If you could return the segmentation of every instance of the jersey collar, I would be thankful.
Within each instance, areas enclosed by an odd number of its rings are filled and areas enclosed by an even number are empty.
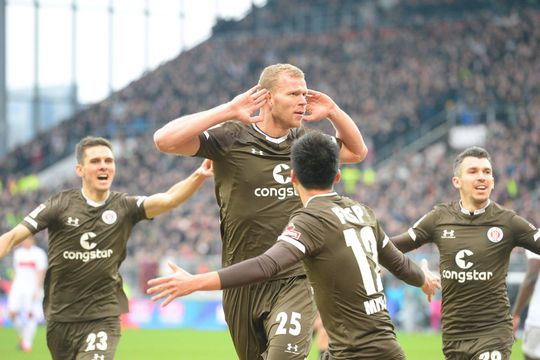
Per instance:
[[[486,209],[490,204],[491,202],[489,198],[487,202],[487,203],[483,208],[477,209],[471,214],[469,210],[465,209],[462,205],[462,201],[460,199],[459,203],[460,209],[463,214],[471,216],[482,214],[486,211]]]
[[[306,203],[305,207],[307,207],[308,206],[310,201],[313,199],[320,197],[328,197],[337,195],[338,194],[334,191],[328,193],[315,195],[309,198]]]
[[[110,190],[108,193],[106,199],[102,202],[96,202],[92,200],[87,196],[85,194],[83,189],[81,187],[81,193],[82,195],[85,199],[88,205],[89,205],[96,208],[101,206],[105,204],[108,199],[110,195]]]
[[[288,138],[288,134],[283,136],[279,138],[275,138],[270,136],[265,133],[260,129],[255,125],[257,124],[252,124],[252,127],[258,132],[264,136],[266,140],[276,144],[279,144],[286,140]]]

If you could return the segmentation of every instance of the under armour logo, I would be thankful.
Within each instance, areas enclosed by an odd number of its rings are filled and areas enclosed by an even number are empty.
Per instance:
[[[297,353],[298,351],[298,346],[297,344],[293,344],[289,343],[287,344],[287,348],[286,352],[288,352]]]
[[[441,238],[455,238],[454,231],[455,230],[448,230],[444,229]]]
[[[79,219],[77,218],[68,217],[67,221],[67,225],[74,226],[79,226]]]
[[[252,148],[251,151],[252,155],[253,154],[263,155],[263,151],[255,149],[256,148]]]
[[[94,354],[93,360],[105,360],[105,356],[104,355]]]

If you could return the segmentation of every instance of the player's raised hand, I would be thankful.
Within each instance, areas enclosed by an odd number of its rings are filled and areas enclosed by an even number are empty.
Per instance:
[[[156,294],[150,300],[155,301],[165,298],[167,299],[160,305],[164,307],[174,300],[175,298],[190,294],[194,291],[190,286],[193,275],[171,262],[168,262],[169,267],[175,272],[171,275],[155,278],[148,281],[148,285],[152,287],[147,290],[147,294]]]
[[[321,92],[309,89],[307,96],[307,102],[306,113],[303,118],[305,120],[310,122],[313,121],[318,121],[323,119],[328,118],[337,105],[335,103],[329,96]]]
[[[206,177],[209,177],[214,176],[214,173],[212,160],[208,159],[206,159],[202,162],[201,166],[195,171]]]
[[[261,114],[257,115],[253,115],[266,104],[268,97],[268,89],[261,89],[260,85],[256,85],[247,91],[236,96],[229,104],[233,113],[233,117],[245,123],[255,123],[263,120]]]
[[[441,289],[440,278],[437,276],[433,275],[429,269],[428,265],[428,261],[426,259],[422,259],[420,266],[424,273],[425,277],[425,281],[421,288],[423,292],[427,295],[428,302],[431,302],[432,298],[435,293],[436,289]]]

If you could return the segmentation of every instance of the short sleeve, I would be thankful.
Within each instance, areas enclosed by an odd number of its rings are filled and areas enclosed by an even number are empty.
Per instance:
[[[206,158],[213,160],[217,160],[225,156],[229,151],[237,136],[237,134],[240,129],[240,124],[231,121],[213,127],[205,131],[199,135],[200,146],[195,156]]]
[[[408,233],[412,240],[418,245],[417,247],[429,242],[432,242],[432,235],[434,231],[437,221],[439,217],[437,209],[434,209],[420,218],[412,227],[408,229]]]
[[[49,198],[46,202],[41,204],[38,206],[28,214],[25,217],[21,223],[24,226],[29,229],[29,230],[33,235],[44,229],[49,227],[54,220],[54,216],[57,212],[55,205],[57,203],[54,198]]]
[[[305,256],[310,256],[318,253],[321,248],[325,243],[319,234],[323,234],[326,233],[322,227],[322,223],[314,217],[305,213],[301,213],[292,217],[280,236],[278,237],[278,241],[285,241],[292,245],[297,249]]]

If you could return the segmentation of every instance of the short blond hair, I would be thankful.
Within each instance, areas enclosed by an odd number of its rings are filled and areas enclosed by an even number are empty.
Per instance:
[[[304,72],[296,66],[289,64],[275,64],[266,67],[262,72],[260,76],[258,84],[264,89],[272,91],[276,86],[276,84],[281,74],[285,74],[292,77],[304,79],[305,77]]]

